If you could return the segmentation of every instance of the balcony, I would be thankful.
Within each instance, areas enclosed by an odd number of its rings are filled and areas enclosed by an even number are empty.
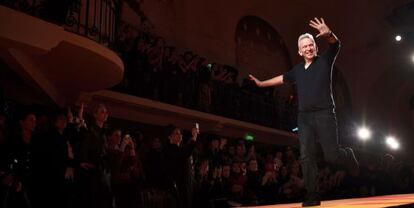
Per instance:
[[[253,124],[254,118],[245,118],[224,114],[213,115],[208,113],[160,102],[118,92],[102,91],[120,82],[124,73],[124,66],[122,61],[115,52],[118,38],[117,26],[119,15],[118,6],[115,0],[99,0],[93,1],[85,0],[69,2],[60,0],[58,5],[43,4],[37,1],[0,1],[0,24],[4,27],[0,32],[0,58],[20,79],[9,75],[6,89],[14,90],[21,85],[21,79],[26,86],[18,93],[29,102],[33,101],[34,90],[30,87],[35,86],[41,97],[39,102],[45,104],[44,96],[48,96],[54,102],[61,106],[79,101],[90,104],[103,102],[108,106],[111,116],[118,119],[140,122],[156,125],[165,125],[173,123],[184,128],[190,128],[194,126],[194,122],[199,122],[204,132],[210,132],[229,137],[242,137],[247,133],[255,135],[260,141],[270,143],[287,144],[291,145],[297,143],[297,136],[289,132],[275,129],[279,123],[269,119],[267,127],[262,124]],[[275,118],[275,116],[267,111],[266,118]],[[255,112],[250,114],[252,116],[256,116]],[[45,0],[41,2],[55,2]]]
[[[0,23],[2,27],[0,34],[0,58],[12,69],[26,81],[44,91],[55,102],[59,105],[69,102],[73,102],[81,92],[91,92],[107,88],[116,84],[122,79],[124,68],[122,60],[110,48],[115,48],[117,23],[119,16],[119,8],[115,1],[91,1],[87,0],[77,1],[67,1],[56,3],[46,0],[41,2],[35,1],[0,1]]]

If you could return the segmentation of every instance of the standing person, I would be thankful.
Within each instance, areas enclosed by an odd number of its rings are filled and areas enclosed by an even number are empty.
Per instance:
[[[68,189],[68,184],[71,184],[74,178],[74,168],[75,164],[74,157],[70,143],[71,137],[76,131],[74,126],[67,118],[65,112],[59,110],[53,117],[53,125],[46,134],[40,137],[36,137],[33,142],[34,149],[33,152],[33,161],[34,165],[33,170],[33,174],[37,179],[33,182],[36,186],[36,198],[37,203],[34,207],[68,207],[70,202],[71,193]]]
[[[106,131],[104,125],[108,117],[108,112],[106,106],[100,103],[93,111],[93,115],[94,119],[93,123],[86,128],[81,129],[80,136],[82,139],[79,145],[79,161],[80,167],[78,172],[79,176],[80,193],[81,207],[94,208],[109,208],[112,204],[110,194],[110,186],[108,176],[108,165],[106,149],[107,144]]]
[[[191,175],[192,170],[191,157],[194,149],[199,132],[196,127],[191,130],[191,136],[190,140],[186,143],[182,144],[182,132],[180,128],[172,126],[168,129],[168,134],[169,144],[165,148],[164,153],[166,161],[166,173],[168,174],[169,182],[173,187],[177,195],[178,203],[177,207],[186,208],[191,208],[192,188],[191,186],[192,174]]]
[[[34,184],[35,179],[33,173],[33,139],[35,136],[34,130],[36,126],[36,115],[31,111],[26,111],[24,109],[19,117],[19,127],[17,131],[12,133],[0,151],[0,187],[2,192],[0,196],[2,201],[0,207],[5,207],[28,208],[33,207],[36,191]]]
[[[315,147],[317,142],[321,144],[326,161],[345,164],[349,168],[358,168],[358,163],[351,148],[339,148],[338,139],[337,124],[335,110],[335,105],[332,92],[332,76],[333,66],[340,47],[340,43],[337,37],[326,24],[323,18],[314,18],[314,20],[310,20],[309,25],[317,30],[319,33],[316,37],[322,37],[326,39],[329,44],[328,49],[319,56],[317,55],[318,49],[312,34],[307,33],[300,35],[298,39],[298,54],[303,57],[304,61],[296,65],[288,72],[265,81],[261,81],[251,75],[248,77],[259,87],[263,87],[276,86],[285,83],[296,84],[299,103],[299,110],[298,121],[301,159],[301,163],[307,194],[302,206],[312,206],[321,204],[316,188],[317,173],[318,173],[315,155]]]

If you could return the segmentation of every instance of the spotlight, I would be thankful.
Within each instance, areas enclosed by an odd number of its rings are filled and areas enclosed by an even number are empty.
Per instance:
[[[394,137],[390,136],[389,135],[386,139],[386,143],[390,148],[395,150],[399,148],[400,144],[399,143]]]
[[[414,53],[411,57],[412,62],[414,63]]]
[[[360,127],[362,128],[358,129],[358,133],[357,131],[358,137],[362,140],[367,140],[371,138],[371,131],[365,127]]]
[[[402,36],[398,35],[396,35],[395,38],[396,41],[398,42],[402,40]]]

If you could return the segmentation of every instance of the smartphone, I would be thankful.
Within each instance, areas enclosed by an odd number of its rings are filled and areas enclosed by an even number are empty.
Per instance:
[[[195,125],[196,130],[197,128],[197,133],[200,133],[199,127],[199,123],[196,122]]]

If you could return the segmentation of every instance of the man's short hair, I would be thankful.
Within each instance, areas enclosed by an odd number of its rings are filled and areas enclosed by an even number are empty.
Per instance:
[[[180,128],[172,124],[170,124],[166,127],[165,131],[166,137],[168,137],[172,135],[175,129]]]
[[[299,47],[299,42],[303,39],[307,38],[311,39],[314,44],[315,44],[315,42],[314,38],[311,34],[307,33],[303,33],[305,34],[301,34],[298,39],[298,49]]]
[[[102,103],[99,103],[93,106],[93,114],[94,114],[98,113],[99,109],[103,108],[106,109],[106,105]]]

